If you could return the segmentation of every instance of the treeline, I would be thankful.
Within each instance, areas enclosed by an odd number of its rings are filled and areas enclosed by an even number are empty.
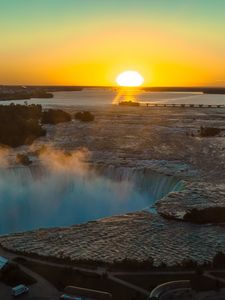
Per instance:
[[[55,124],[63,122],[67,122],[71,121],[71,115],[68,113],[59,109],[50,109],[47,111],[43,111],[42,116],[42,121],[41,119],[42,124]]]
[[[16,105],[12,104],[7,106],[0,105],[0,120],[1,124],[0,129],[0,143],[8,146],[15,147],[22,145],[28,145],[32,143],[36,138],[46,135],[46,131],[42,126],[42,124],[56,124],[62,122],[71,121],[71,115],[61,110],[54,110],[42,111],[42,105]]]
[[[95,118],[93,114],[88,111],[81,111],[83,112],[79,112],[75,113],[74,118],[80,121],[85,122],[90,122],[94,121]]]
[[[45,135],[46,133],[45,129],[43,129],[39,122],[42,113],[42,109],[40,105],[33,105],[27,106],[23,105],[12,105],[6,106],[0,105],[0,119],[1,123],[0,130],[0,143],[9,146],[14,147],[26,144],[30,144],[38,137]]]
[[[53,94],[50,93],[45,91],[20,91],[16,92],[1,92],[0,95],[0,99],[1,101],[14,100],[24,100],[34,98],[53,98]]]
[[[225,94],[225,88],[221,87],[147,87],[142,89],[145,91],[150,92],[195,92],[193,93],[198,92],[206,94]]]
[[[41,120],[42,124],[55,124],[63,122],[67,122],[71,121],[72,118],[70,114],[66,112],[59,109],[50,109],[46,111],[44,111],[42,112],[42,116]],[[88,111],[83,111],[75,113],[74,118],[82,122],[90,122],[94,121],[95,117],[93,114]]]
[[[0,144],[15,147],[22,145],[28,145],[32,143],[36,138],[46,135],[46,130],[42,127],[44,123],[45,124],[57,124],[63,122],[69,122],[72,118],[70,114],[64,111],[59,109],[55,109],[43,110],[41,105],[19,105],[12,104],[8,105],[0,105],[0,120],[1,124],[0,129]],[[94,115],[89,112],[85,111],[86,112],[80,112],[75,114],[74,118],[79,120],[83,122],[90,122],[94,120]],[[19,157],[17,158],[26,164],[30,163],[23,157]]]

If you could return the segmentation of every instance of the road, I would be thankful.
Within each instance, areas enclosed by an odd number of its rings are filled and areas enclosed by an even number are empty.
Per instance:
[[[123,280],[116,277],[111,274],[108,274],[108,278],[113,281],[127,287],[136,291],[147,296],[149,296],[150,292],[150,291],[147,290],[133,284]]]
[[[110,280],[134,290],[140,293],[145,295],[149,295],[151,293],[147,290],[140,287],[136,285],[116,277],[118,275],[152,275],[156,274],[161,275],[170,275],[189,274],[193,274],[196,272],[192,271],[182,271],[174,272],[168,271],[170,272],[162,271],[151,271],[131,272],[127,272],[123,271],[117,272],[110,272],[106,270],[108,269],[103,268],[91,269],[74,266],[70,268],[73,270],[78,271],[79,271],[87,273],[87,272],[101,276],[103,275],[107,275]],[[27,260],[41,264],[47,265],[60,268],[68,268],[68,264],[57,263],[48,261],[44,261],[40,259],[32,258],[28,256],[19,255],[5,250],[0,247],[0,255],[4,256],[11,259],[11,260],[19,256],[20,257],[24,258]],[[50,297],[54,297],[55,293],[53,291],[51,287],[50,289],[51,293]],[[20,265],[22,269],[24,267]],[[32,277],[36,278],[35,276]]]
[[[113,272],[109,272],[104,268],[91,269],[74,266],[73,267],[69,267],[73,270],[82,272],[95,274],[101,276],[107,274],[109,279],[115,282],[130,288],[140,293],[147,295],[149,295],[149,291],[146,290],[141,288],[140,287],[125,281],[116,277],[115,277]],[[40,259],[31,258],[28,256],[26,256],[15,254],[11,252],[7,251],[1,247],[0,248],[0,256],[3,256],[8,258],[12,260],[18,256],[30,261],[35,262],[41,264],[47,265],[60,268],[68,268],[67,264],[56,263],[48,261],[44,261]],[[50,288],[50,296],[55,296],[55,293],[54,293],[52,288]],[[27,272],[29,275],[28,271],[32,272],[28,269],[19,264],[21,268],[21,269],[28,270]],[[31,272],[40,278],[43,278],[37,275],[38,274]],[[127,273],[130,274],[134,274],[133,272]],[[31,275],[35,278],[37,278],[35,276]],[[24,298],[27,299],[31,299],[29,298]],[[23,300],[22,297],[21,300]]]
[[[21,295],[20,298],[22,300],[58,300],[59,298],[60,293],[59,292],[52,284],[36,273],[18,263],[18,264],[23,271],[35,279],[37,282],[29,287],[30,288],[29,293],[25,295]],[[12,300],[11,291],[11,287],[6,285],[1,282],[0,283],[0,299],[3,300]],[[0,256],[3,256],[8,258],[11,260],[16,257],[19,256],[4,250],[0,246]]]
[[[90,269],[76,266],[70,267],[72,270],[95,274],[100,276],[105,275],[111,280],[117,283],[127,287],[145,295],[149,295],[151,293],[149,291],[117,277],[115,276],[122,275],[174,275],[195,274],[195,271],[141,271],[135,272],[119,271],[111,272],[104,268]],[[36,273],[33,272],[29,269],[20,264],[18,264],[22,270],[37,280],[37,283],[31,286],[29,294],[20,297],[21,300],[27,299],[32,300],[45,300],[49,299],[53,300],[58,299],[60,294],[56,288],[52,284]],[[61,268],[68,268],[68,264],[57,263],[34,258],[27,256],[19,255],[6,250],[0,247],[0,256],[4,256],[11,260],[19,256],[33,262],[50,266]],[[0,282],[0,299],[8,300],[9,299],[11,300],[10,292],[11,288],[4,285]],[[210,270],[204,272],[204,276],[214,279],[216,279],[224,283],[225,283],[225,279],[210,274]],[[224,270],[219,269],[217,270],[212,270],[215,272],[224,272]]]

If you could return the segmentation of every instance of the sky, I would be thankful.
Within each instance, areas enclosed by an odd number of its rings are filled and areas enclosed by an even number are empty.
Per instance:
[[[124,70],[134,70],[140,72],[145,79],[144,86],[225,86],[225,0],[220,0],[0,0],[0,84],[71,85],[115,85],[116,76]]]

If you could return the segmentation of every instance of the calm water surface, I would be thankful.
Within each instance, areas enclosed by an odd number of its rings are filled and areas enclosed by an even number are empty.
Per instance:
[[[41,104],[46,107],[51,106],[106,106],[119,101],[126,100],[130,100],[144,102],[163,103],[206,104],[225,104],[225,95],[211,95],[196,93],[163,92],[155,92],[133,91],[125,91],[119,92],[115,90],[103,89],[83,89],[82,91],[70,92],[54,92],[54,98],[46,99],[37,99],[33,98],[27,102],[30,104]],[[2,104],[19,103],[23,104],[24,100],[14,100],[12,101],[6,101],[0,103]]]

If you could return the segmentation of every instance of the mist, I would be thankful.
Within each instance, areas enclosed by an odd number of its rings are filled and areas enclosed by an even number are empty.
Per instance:
[[[62,151],[49,148],[39,154],[40,163],[36,166],[26,167],[22,166],[12,167],[1,166],[0,175],[0,234],[34,229],[42,227],[65,226],[82,223],[100,218],[134,211],[146,208],[153,204],[156,198],[146,189],[138,189],[136,184],[134,178],[120,176],[119,180],[110,176],[102,175],[90,168],[87,162],[89,158],[89,152],[85,149],[68,154]]]

